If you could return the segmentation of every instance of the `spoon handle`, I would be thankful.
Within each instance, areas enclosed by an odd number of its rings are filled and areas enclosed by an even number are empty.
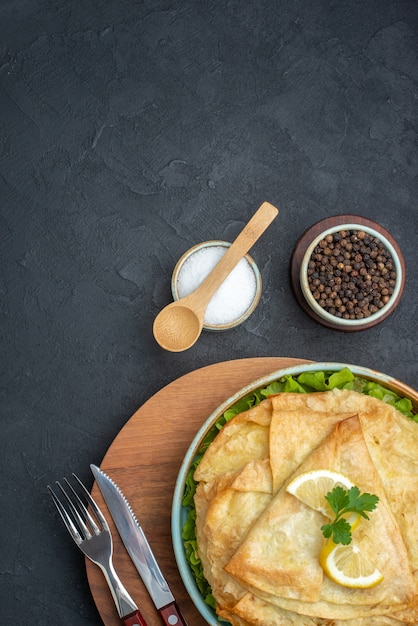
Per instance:
[[[210,300],[216,291],[238,263],[242,259],[271,223],[275,219],[278,214],[278,209],[268,202],[264,202],[255,213],[220,260],[200,286],[189,297],[193,297],[194,306],[204,312]]]

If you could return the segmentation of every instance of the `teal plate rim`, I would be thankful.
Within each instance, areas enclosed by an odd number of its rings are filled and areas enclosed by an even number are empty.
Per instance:
[[[219,620],[214,610],[206,604],[197,586],[186,557],[182,537],[182,529],[187,516],[187,510],[182,504],[186,478],[191,464],[194,460],[200,446],[208,431],[220,416],[230,407],[246,395],[275,381],[287,375],[298,375],[304,372],[325,371],[338,371],[346,367],[350,369],[354,375],[377,382],[401,395],[411,398],[416,409],[418,405],[418,392],[409,386],[393,377],[373,369],[352,364],[333,362],[314,362],[312,363],[305,363],[280,369],[257,379],[240,389],[215,409],[204,422],[193,439],[182,462],[176,481],[173,495],[171,515],[171,526],[172,540],[175,558],[181,578],[190,597],[197,610],[210,626],[226,626],[227,622]]]

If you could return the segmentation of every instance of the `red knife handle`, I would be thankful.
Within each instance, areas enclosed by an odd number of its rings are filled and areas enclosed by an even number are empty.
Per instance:
[[[123,617],[122,618],[123,623],[127,626],[148,626],[138,610],[136,611]]]
[[[158,610],[164,622],[165,626],[188,626],[177,605],[176,602],[174,602]]]

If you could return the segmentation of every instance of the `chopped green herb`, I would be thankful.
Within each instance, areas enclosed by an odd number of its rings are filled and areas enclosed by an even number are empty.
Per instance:
[[[321,527],[321,529],[325,538],[332,538],[334,543],[339,543],[346,545],[350,544],[352,539],[351,524],[343,517],[348,513],[356,513],[368,520],[369,518],[366,512],[370,512],[374,510],[379,500],[378,496],[372,494],[366,493],[361,494],[359,488],[354,486],[347,490],[341,486],[337,486],[331,491],[325,497],[335,515],[334,521]]]

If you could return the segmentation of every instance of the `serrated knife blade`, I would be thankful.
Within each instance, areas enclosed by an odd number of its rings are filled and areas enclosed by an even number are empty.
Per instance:
[[[132,509],[120,488],[110,477],[93,463],[90,467],[116,526],[127,551],[137,570],[162,619],[165,626],[188,626],[177,605],[174,597],[161,571],[142,528],[138,522]]]

